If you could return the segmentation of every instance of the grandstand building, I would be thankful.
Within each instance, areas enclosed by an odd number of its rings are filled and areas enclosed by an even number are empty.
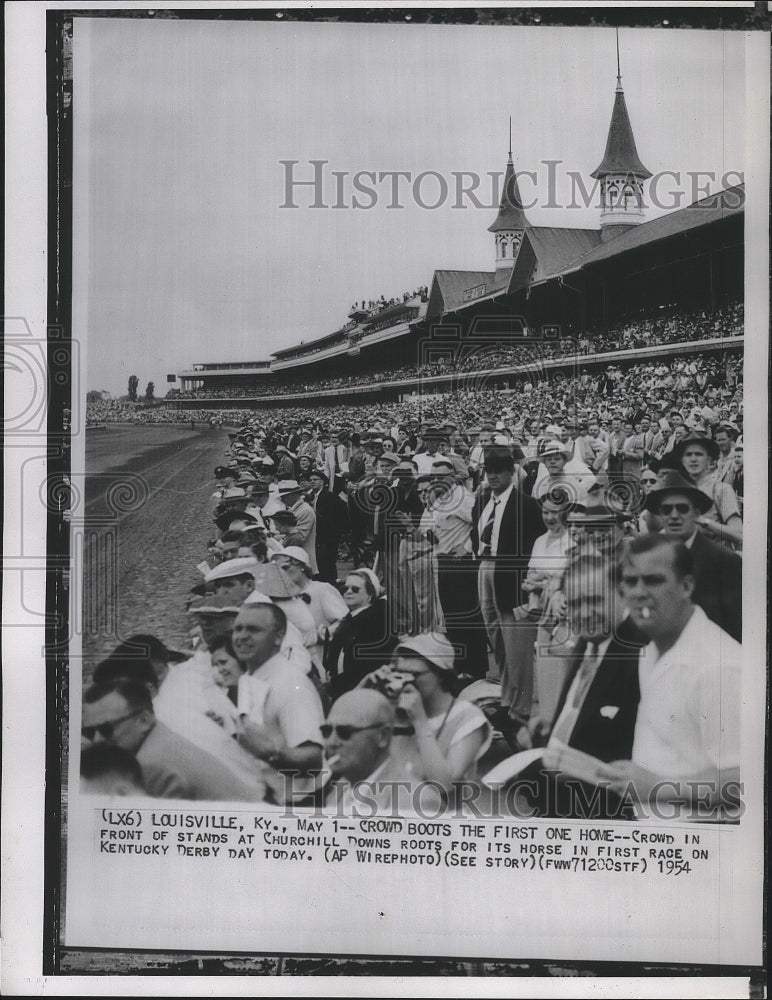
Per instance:
[[[182,392],[169,394],[166,401],[183,408],[243,407],[253,401],[262,408],[286,405],[290,399],[311,406],[328,401],[331,386],[339,400],[396,402],[414,394],[464,388],[469,371],[492,387],[506,387],[527,372],[603,364],[679,353],[677,342],[608,350],[608,334],[631,324],[677,315],[716,314],[743,300],[744,260],[744,187],[737,185],[652,220],[645,220],[645,183],[651,175],[639,158],[619,72],[604,157],[591,175],[600,185],[600,213],[598,229],[533,226],[523,208],[510,144],[499,211],[489,230],[493,239],[491,271],[436,270],[429,285],[395,299],[355,303],[339,330],[274,353],[270,359],[240,363],[205,363],[179,373]],[[689,350],[741,349],[743,337],[736,330],[729,345],[724,334],[688,340]],[[502,351],[517,344],[524,348],[515,364],[502,362]],[[598,337],[604,349],[593,348]]]

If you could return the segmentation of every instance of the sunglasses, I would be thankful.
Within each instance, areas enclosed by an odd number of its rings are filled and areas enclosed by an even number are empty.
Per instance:
[[[644,484],[653,484],[657,483],[657,479],[655,478],[642,478],[641,481]]]
[[[138,709],[120,718],[92,726],[86,726],[82,727],[82,734],[87,740],[92,741],[96,733],[99,733],[102,738],[106,740],[110,740],[114,733],[115,727],[120,723],[136,716],[142,713],[145,709]]]
[[[687,515],[692,509],[691,505],[684,503],[663,503],[659,505],[658,513],[667,516],[675,512],[681,515]]]
[[[346,585],[348,586],[344,586],[343,591],[345,594],[346,592],[359,593],[362,588],[358,586],[350,586]]]
[[[356,733],[381,727],[385,723],[377,723],[366,726],[355,726],[343,724],[338,725],[324,724],[320,725],[320,731],[323,738],[327,739],[335,732],[341,740],[347,741]]]

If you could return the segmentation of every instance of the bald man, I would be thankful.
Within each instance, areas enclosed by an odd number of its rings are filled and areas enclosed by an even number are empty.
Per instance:
[[[380,813],[403,812],[436,815],[442,805],[436,786],[419,783],[404,764],[390,756],[394,721],[394,704],[377,690],[358,688],[344,694],[333,704],[326,722],[321,728],[324,741],[325,761],[333,779],[324,805],[334,808],[338,814],[368,817]]]

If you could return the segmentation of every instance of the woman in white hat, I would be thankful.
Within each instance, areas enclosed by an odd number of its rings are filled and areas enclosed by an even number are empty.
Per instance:
[[[456,694],[457,678],[454,669],[454,648],[443,633],[419,633],[402,639],[393,653],[392,663],[365,680],[365,684],[379,686],[381,676],[385,680],[393,673],[411,678],[401,689],[397,699],[397,723],[401,716],[409,722],[414,732],[403,734],[396,733],[392,742],[392,756],[405,760],[408,769],[417,779],[438,782],[450,793],[454,782],[476,780],[478,762],[490,746],[492,739],[492,727],[480,709]]]
[[[343,595],[348,611],[331,638],[325,659],[325,667],[330,678],[330,693],[333,700],[346,691],[351,690],[378,664],[388,660],[396,644],[396,639],[388,626],[388,608],[378,577],[372,570],[361,568],[348,573],[344,584]]]
[[[290,546],[274,554],[272,559],[300,590],[299,598],[308,601],[308,608],[314,620],[313,642],[308,648],[313,662],[321,669],[323,662],[323,651],[325,639],[332,634],[339,623],[348,613],[348,608],[339,591],[331,584],[311,579],[312,572],[307,552],[299,546]]]

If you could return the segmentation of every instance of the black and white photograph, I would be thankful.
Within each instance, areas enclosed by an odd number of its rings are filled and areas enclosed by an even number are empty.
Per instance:
[[[352,995],[450,994],[453,977],[484,977],[475,989],[563,989],[561,976],[607,976],[608,996],[679,995],[645,977],[694,979],[707,996],[756,996],[763,976],[768,360],[769,12],[758,3],[650,10],[542,5],[475,8],[176,5],[156,10],[127,3],[90,9],[10,4],[9,133],[41,159],[10,170],[25,202],[8,206],[8,241],[19,245],[6,296],[6,552],[3,576],[8,760],[3,812],[16,818],[4,891],[5,917],[30,876],[42,978],[127,993],[131,976],[179,976],[177,992],[264,992],[278,975],[298,995],[349,975]]]

